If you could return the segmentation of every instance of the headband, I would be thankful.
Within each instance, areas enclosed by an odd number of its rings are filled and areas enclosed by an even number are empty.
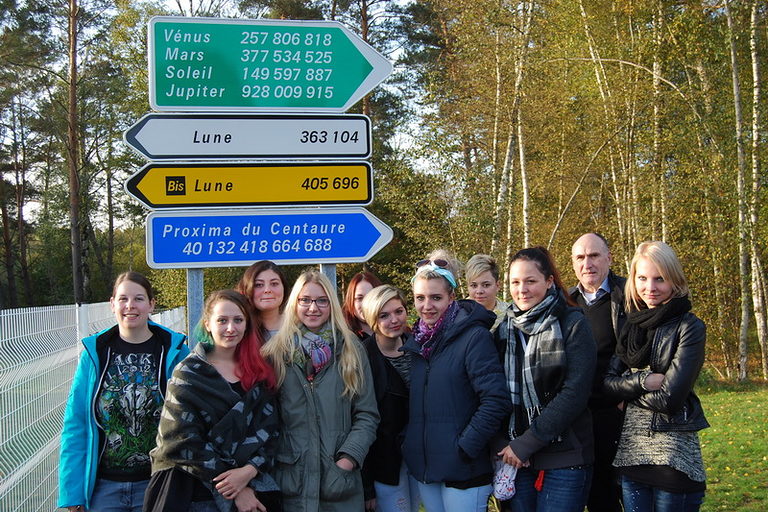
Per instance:
[[[444,268],[436,266],[432,263],[430,263],[419,267],[417,271],[411,280],[412,283],[420,274],[426,272],[424,271],[430,270],[435,272],[446,279],[449,283],[452,289],[456,289],[457,287],[455,278],[452,273],[448,270]]]

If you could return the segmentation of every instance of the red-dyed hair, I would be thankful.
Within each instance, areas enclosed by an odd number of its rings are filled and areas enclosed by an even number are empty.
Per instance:
[[[245,390],[249,390],[255,385],[261,382],[268,388],[272,390],[276,389],[276,380],[274,369],[262,356],[260,351],[263,344],[263,339],[259,329],[253,329],[251,306],[247,298],[240,293],[233,290],[220,290],[210,294],[205,303],[203,316],[201,323],[209,320],[214,306],[218,301],[226,300],[236,305],[242,312],[247,324],[243,338],[235,349],[234,356],[237,363],[236,375],[240,378],[241,385]]]
[[[354,303],[356,286],[362,281],[369,282],[373,288],[383,285],[379,278],[369,271],[361,271],[353,276],[348,285],[342,307],[342,312],[348,326],[358,337],[363,330],[362,323],[357,317],[355,313],[355,307]]]

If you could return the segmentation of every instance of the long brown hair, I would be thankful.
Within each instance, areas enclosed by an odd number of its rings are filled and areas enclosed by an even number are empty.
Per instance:
[[[368,271],[361,271],[354,275],[350,281],[346,291],[344,301],[342,307],[342,312],[347,325],[357,335],[363,331],[363,327],[362,323],[355,313],[355,291],[358,284],[363,281],[370,283],[373,289],[383,284],[376,275]]]

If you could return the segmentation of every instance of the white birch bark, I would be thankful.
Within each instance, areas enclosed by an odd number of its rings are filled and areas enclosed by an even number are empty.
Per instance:
[[[726,0],[724,5],[727,23],[730,53],[734,108],[735,112],[735,129],[738,167],[737,174],[739,245],[739,257],[741,317],[739,336],[739,369],[738,380],[743,381],[748,378],[748,330],[750,319],[750,270],[748,242],[749,231],[748,226],[748,202],[746,184],[746,168],[743,129],[743,117],[741,105],[742,100],[732,13],[730,9],[730,0]]]
[[[760,136],[762,128],[761,95],[761,80],[760,63],[758,47],[759,1],[753,0],[751,9],[750,22],[750,50],[752,65],[753,93],[752,102],[752,195],[749,206],[750,212],[750,246],[752,281],[752,299],[758,339],[761,350],[762,368],[763,378],[768,380],[768,327],[766,323],[764,279],[759,246],[757,229],[759,225],[759,201],[762,178],[760,171],[761,141]]]

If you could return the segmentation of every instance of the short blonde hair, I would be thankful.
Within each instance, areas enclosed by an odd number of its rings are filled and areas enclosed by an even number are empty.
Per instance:
[[[362,302],[362,311],[366,322],[371,329],[376,333],[381,333],[378,329],[378,317],[381,311],[390,300],[397,299],[402,303],[403,307],[407,308],[407,303],[405,295],[401,290],[390,285],[381,285],[371,290],[364,298]]]
[[[297,313],[298,298],[304,286],[309,283],[319,284],[330,301],[330,312],[329,321],[334,332],[334,341],[338,341],[339,335],[343,340],[343,348],[339,356],[339,372],[345,385],[343,394],[351,397],[361,393],[364,383],[364,357],[357,337],[349,330],[343,316],[338,298],[328,277],[317,270],[312,269],[304,272],[300,275],[293,287],[287,302],[282,325],[280,329],[262,348],[262,355],[274,366],[278,386],[282,385],[286,375],[287,364],[293,363],[294,351],[294,340],[301,337],[301,322]]]
[[[418,279],[424,279],[428,280],[437,279],[442,279],[446,284],[447,289],[449,293],[453,292],[458,286],[460,268],[461,264],[458,259],[453,256],[450,252],[444,249],[436,249],[429,254],[425,259],[434,262],[434,260],[443,260],[447,263],[441,269],[450,273],[455,283],[451,283],[448,278],[441,274],[435,269],[428,265],[418,267],[411,281],[412,282]]]
[[[485,272],[490,272],[496,282],[500,281],[500,274],[498,266],[495,259],[489,255],[485,254],[474,254],[467,262],[465,266],[465,273],[466,281],[469,282]]]
[[[689,294],[688,284],[680,262],[674,250],[666,243],[659,241],[648,241],[639,244],[631,262],[629,275],[625,287],[625,299],[627,308],[639,309],[644,304],[637,291],[635,284],[635,280],[637,272],[637,263],[643,257],[653,263],[665,281],[672,285],[672,297],[683,297]]]

